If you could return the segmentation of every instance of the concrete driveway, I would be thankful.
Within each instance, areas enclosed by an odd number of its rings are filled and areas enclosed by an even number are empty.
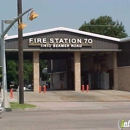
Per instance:
[[[83,91],[85,92],[66,91],[48,91],[45,93],[42,92],[40,93],[25,91],[24,94],[24,98],[25,102],[130,102],[130,92],[121,91],[111,90],[90,90],[89,92]],[[10,99],[10,101],[18,101],[18,92],[14,92],[13,95],[13,99]]]

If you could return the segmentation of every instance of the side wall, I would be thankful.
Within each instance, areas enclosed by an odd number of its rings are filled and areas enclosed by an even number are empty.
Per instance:
[[[128,91],[130,91],[130,78],[129,80],[130,74],[130,66],[125,66],[127,67],[118,67],[118,86],[119,90]]]
[[[119,47],[123,50],[120,52],[118,52],[117,58],[118,64],[117,62],[118,68],[117,67],[118,74],[118,89],[121,90],[126,91],[130,91],[130,78],[129,80],[130,74],[130,42],[125,42],[127,43],[120,43]]]

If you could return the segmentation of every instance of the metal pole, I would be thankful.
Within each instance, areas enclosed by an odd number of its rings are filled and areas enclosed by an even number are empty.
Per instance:
[[[51,59],[51,87],[53,90],[53,59]]]
[[[10,22],[10,24],[4,31],[2,35],[1,33],[1,37],[4,37],[5,35],[10,29],[20,18],[33,9],[34,8],[31,8],[29,9],[23,13],[18,16],[18,17],[14,19],[14,22],[13,20],[11,24]]]
[[[1,43],[0,41],[1,47],[1,53],[2,67],[2,78],[3,76],[2,80],[3,92],[3,100],[2,105],[4,108],[8,108],[8,111],[10,109],[10,105],[7,97],[8,96],[7,93],[7,84],[6,69],[6,62],[5,58],[6,60],[5,55],[5,48],[4,37],[5,35],[14,24],[17,20],[18,22],[19,17],[20,18],[28,12],[32,10],[32,8],[29,9],[23,13],[21,14],[15,19],[14,20],[4,31],[4,23],[3,22],[5,21],[1,21],[1,33],[2,31],[1,36],[1,41],[0,39]]]
[[[5,51],[5,47],[4,36],[3,38],[1,34],[1,53],[2,67],[2,80],[3,94],[3,98],[4,96],[3,100],[2,105],[6,110],[7,108],[10,109],[10,107],[11,109],[10,104],[8,100],[7,87],[7,81],[6,68],[6,64]],[[3,35],[4,29],[4,22],[2,19],[1,24],[1,32]]]
[[[19,104],[24,104],[24,93],[23,86],[24,88],[23,77],[23,31],[19,29],[18,30],[18,52],[19,66]],[[17,0],[18,13],[18,17],[21,13],[22,15],[22,0]],[[18,25],[21,21],[22,23],[22,17],[18,20]]]

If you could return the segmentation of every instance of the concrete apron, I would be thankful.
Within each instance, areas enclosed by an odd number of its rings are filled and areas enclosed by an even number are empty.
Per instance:
[[[66,91],[46,91],[46,93],[42,92],[40,93],[25,91],[24,94],[24,101],[27,102],[129,102],[130,100],[130,92],[121,91],[111,90],[92,90],[88,92],[84,91],[85,92]],[[10,93],[8,93],[9,95],[9,99],[10,101],[14,101],[18,102],[18,92],[13,92],[13,98],[10,98]]]

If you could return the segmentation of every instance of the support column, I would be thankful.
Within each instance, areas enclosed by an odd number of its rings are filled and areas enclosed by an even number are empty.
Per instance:
[[[118,78],[117,65],[117,52],[113,52],[113,71],[114,85],[113,89],[114,87],[114,89],[118,90]]]
[[[33,84],[34,92],[38,92],[39,87],[40,83],[39,84],[40,79],[39,76],[40,78],[39,71],[39,52],[33,52]]]
[[[80,52],[74,52],[74,79],[75,87],[75,91],[81,91],[81,63],[80,56]]]

